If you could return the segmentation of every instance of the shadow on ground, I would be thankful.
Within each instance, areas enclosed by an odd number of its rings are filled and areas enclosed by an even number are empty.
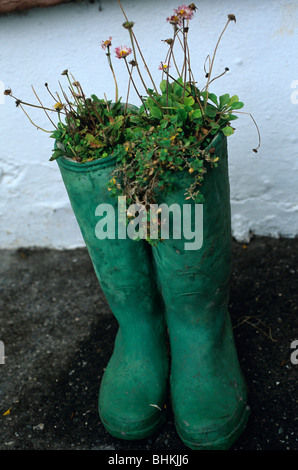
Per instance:
[[[99,420],[97,412],[97,397],[102,373],[112,352],[117,326],[101,291],[86,250],[80,249],[65,251],[22,249],[16,251],[0,250],[0,338],[5,346],[5,364],[0,364],[0,420],[1,424],[0,449],[23,450],[148,450],[170,452],[189,452],[177,436],[169,403],[167,421],[157,434],[141,441],[122,441],[108,435]],[[291,343],[298,338],[297,301],[298,239],[255,238],[247,246],[233,242],[233,269],[230,300],[230,310],[239,357],[250,391],[251,416],[245,431],[231,450],[297,450],[297,402],[298,365],[291,362]]]

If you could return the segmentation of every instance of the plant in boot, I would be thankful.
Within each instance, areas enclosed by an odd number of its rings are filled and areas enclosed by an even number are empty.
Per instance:
[[[142,52],[134,31],[134,22],[129,20],[119,0],[117,0],[125,19],[123,26],[129,34],[130,45],[118,46],[113,51],[116,59],[124,63],[128,73],[128,84],[125,102],[120,101],[117,81],[112,61],[112,37],[101,41],[101,47],[105,52],[115,85],[115,100],[100,99],[93,93],[89,99],[85,96],[81,84],[66,70],[61,74],[67,78],[68,91],[64,90],[59,82],[61,91],[53,94],[46,82],[46,87],[54,103],[52,107],[44,106],[33,88],[39,103],[34,105],[23,101],[13,96],[11,90],[4,92],[16,99],[16,105],[21,108],[36,127],[25,108],[31,106],[43,109],[55,129],[49,133],[56,140],[51,160],[66,156],[81,164],[109,157],[116,158],[117,164],[111,178],[107,183],[111,197],[125,196],[128,204],[137,204],[143,206],[148,218],[148,229],[145,239],[154,246],[157,242],[150,237],[150,205],[155,203],[161,193],[165,194],[175,189],[176,175],[192,175],[185,187],[185,200],[191,199],[197,203],[203,202],[204,198],[201,191],[201,186],[208,171],[217,166],[220,158],[211,142],[219,132],[229,137],[235,130],[231,123],[238,118],[238,114],[249,114],[256,125],[254,118],[248,113],[240,111],[243,106],[237,95],[224,94],[218,97],[210,91],[210,85],[229,70],[227,66],[219,76],[213,78],[213,69],[216,55],[221,39],[229,24],[236,21],[234,14],[229,14],[211,57],[208,55],[204,66],[206,83],[201,83],[195,79],[191,64],[191,56],[188,41],[191,23],[194,19],[198,9],[193,3],[179,6],[166,20],[172,29],[172,36],[164,40],[168,48],[165,60],[160,62],[159,68],[162,74],[160,85],[156,86]],[[130,91],[133,86],[140,100],[139,109],[128,104]],[[177,63],[176,56],[177,48],[182,51],[182,64]],[[135,73],[144,89],[140,91],[136,85]],[[146,79],[141,72],[140,62],[145,67]],[[54,111],[58,116],[58,123],[50,116]]]
[[[130,138],[118,149],[117,166],[109,183],[109,189],[114,196],[125,195],[128,203],[142,205],[148,216],[148,227],[146,241],[155,245],[157,241],[150,238],[150,205],[155,204],[161,193],[165,195],[174,190],[177,182],[177,174],[192,174],[185,188],[185,200],[190,199],[200,204],[204,199],[201,189],[206,173],[218,165],[220,157],[211,142],[217,134],[222,133],[226,136],[231,136],[234,132],[231,122],[237,119],[243,104],[236,95],[224,94],[218,97],[210,91],[210,84],[228,71],[228,67],[217,77],[211,78],[216,53],[221,39],[229,23],[236,20],[235,16],[230,14],[216,45],[212,58],[207,57],[208,66],[205,70],[207,80],[204,86],[199,87],[195,79],[191,68],[188,41],[190,23],[197,9],[194,4],[179,6],[167,20],[173,26],[173,34],[171,38],[166,39],[165,43],[169,46],[165,61],[161,62],[159,68],[162,72],[163,78],[158,89],[148,72],[152,87],[147,86],[138,66],[138,61],[142,60],[147,71],[149,71],[133,31],[134,23],[129,21],[119,1],[126,20],[123,25],[129,32],[134,57],[131,70],[129,70],[125,52],[124,59],[132,81],[132,68],[136,68],[147,95],[142,95],[137,91],[142,103],[138,112],[132,119],[136,125]],[[174,53],[176,44],[183,52],[183,63],[179,69]],[[117,57],[121,57],[117,51]]]

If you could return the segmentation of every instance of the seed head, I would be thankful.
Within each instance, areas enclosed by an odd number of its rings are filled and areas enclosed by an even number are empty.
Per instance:
[[[173,39],[171,38],[167,39],[162,41],[165,42],[170,45],[173,43]]]
[[[123,23],[123,27],[126,29],[132,29],[134,25],[134,22],[127,21]]]
[[[192,3],[188,6],[189,10],[193,11],[196,11],[198,8],[194,5],[196,4]]]

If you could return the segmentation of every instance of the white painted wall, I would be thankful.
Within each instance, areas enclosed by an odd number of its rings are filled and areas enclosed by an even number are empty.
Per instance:
[[[298,79],[297,55],[298,45],[298,0],[232,0],[225,2],[218,0],[199,0],[199,11],[191,24],[190,39],[193,70],[199,82],[204,77],[203,64],[206,56],[212,52],[229,12],[237,16],[237,24],[231,23],[221,42],[214,71],[220,73],[226,65],[231,70],[213,85],[212,92],[237,94],[246,105],[244,111],[251,112],[259,125],[262,136],[262,147],[257,155],[250,150],[258,144],[256,130],[248,115],[236,121],[237,131],[229,140],[230,169],[233,235],[240,241],[248,240],[250,232],[261,235],[295,237],[298,233],[298,207],[297,192],[298,156],[297,147]],[[35,9],[28,12],[0,17],[0,88],[12,88],[14,94],[25,101],[35,101],[31,87],[32,83],[45,104],[52,105],[44,86],[47,81],[52,91],[57,91],[61,72],[67,67],[82,84],[86,94],[95,93],[101,98],[105,92],[109,99],[114,99],[114,86],[104,53],[100,47],[100,40],[113,36],[113,46],[129,43],[127,32],[122,27],[123,18],[116,1],[101,0],[102,12],[97,4],[69,4],[47,9]],[[56,163],[49,162],[53,141],[48,135],[34,128],[10,98],[0,94],[0,248],[10,248],[34,246],[54,247],[60,249],[82,246],[83,242],[68,201]],[[135,22],[134,30],[156,81],[160,79],[159,62],[164,59],[167,47],[161,40],[170,36],[172,30],[165,20],[178,5],[174,0],[122,0],[129,18]],[[122,96],[126,96],[127,76],[123,62],[115,59],[114,63]],[[47,118],[39,111],[30,114],[40,125],[50,129]],[[137,98],[132,92],[130,102],[139,105]]]

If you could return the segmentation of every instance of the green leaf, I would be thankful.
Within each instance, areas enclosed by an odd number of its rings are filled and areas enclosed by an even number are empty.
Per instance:
[[[230,95],[229,94],[225,94],[219,97],[219,104],[221,110],[224,106],[226,106],[230,99]]]
[[[116,130],[120,128],[123,124],[123,120],[124,118],[123,116],[119,116],[117,120],[113,126],[113,129]]]
[[[177,113],[182,122],[185,122],[187,118],[188,114],[186,110],[182,108],[179,108],[177,111]]]
[[[228,102],[228,106],[230,106],[234,103],[238,102],[239,101],[239,97],[237,95],[233,95],[229,100]]]
[[[218,102],[217,97],[215,94],[211,93],[210,92],[208,98],[215,104],[217,105],[215,106],[218,106]]]
[[[163,129],[167,127],[168,125],[168,121],[166,119],[162,119],[160,123],[161,128],[163,128]]]
[[[184,99],[184,105],[191,106],[195,103],[195,101],[193,97],[192,96],[188,96],[188,97]]]
[[[167,80],[162,80],[160,84],[160,89],[162,93],[165,93],[167,89]]]
[[[244,104],[244,103],[239,101],[237,102],[236,102],[230,106],[230,109],[239,109],[243,108]]]
[[[207,96],[207,92],[205,91],[201,92],[200,91],[200,95],[203,99],[205,103]]]
[[[150,112],[151,116],[157,119],[161,119],[163,114],[162,115],[162,111],[156,106],[152,107],[150,108]]]
[[[229,118],[230,121],[238,119],[238,116],[234,115],[231,114]]]
[[[211,118],[214,118],[218,112],[218,109],[212,105],[208,104],[206,107],[206,115]]]
[[[183,93],[183,82],[181,78],[179,77],[177,81],[179,83],[174,82],[173,85],[173,91],[176,96],[180,98],[182,97]]]
[[[230,126],[227,126],[223,128],[222,131],[223,132],[225,136],[229,136],[233,134],[234,133],[234,129]]]
[[[52,161],[56,159],[65,155],[65,151],[64,151],[60,149],[55,149],[52,154],[51,159],[50,157],[50,161]]]
[[[192,111],[192,115],[193,119],[201,118],[202,116],[202,114],[201,109],[194,109],[196,110]]]

